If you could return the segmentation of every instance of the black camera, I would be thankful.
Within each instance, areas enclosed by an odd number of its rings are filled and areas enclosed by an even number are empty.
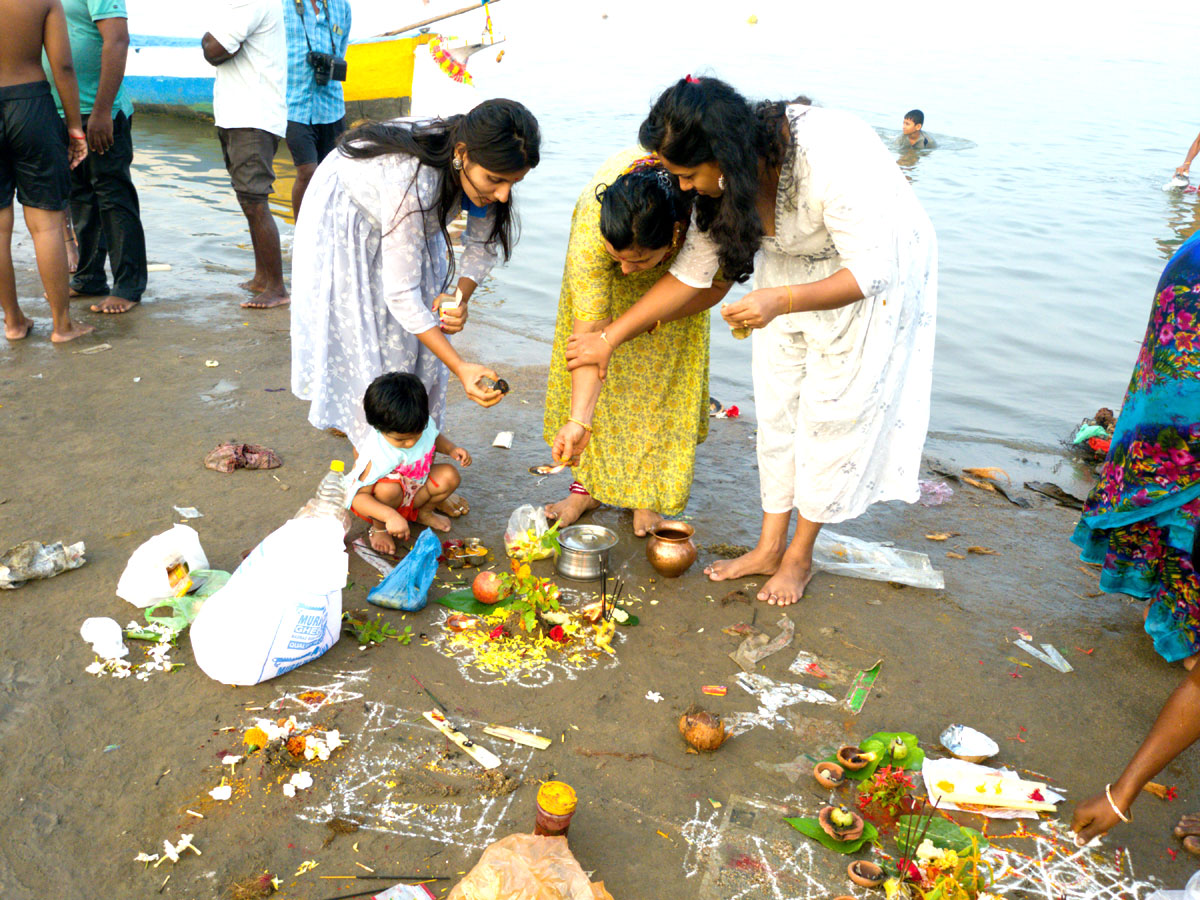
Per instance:
[[[310,50],[307,55],[307,61],[314,71],[314,79],[317,85],[325,86],[331,81],[345,81],[347,77],[348,66],[346,60],[329,53]]]

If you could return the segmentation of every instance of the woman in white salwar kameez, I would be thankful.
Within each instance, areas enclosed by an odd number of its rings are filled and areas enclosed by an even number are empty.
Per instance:
[[[568,352],[572,365],[605,365],[614,347],[689,306],[720,270],[724,278],[744,281],[753,270],[755,290],[722,311],[732,329],[753,329],[753,379],[758,420],[758,456],[763,523],[757,546],[738,559],[714,562],[705,572],[715,581],[769,574],[757,598],[781,606],[800,599],[811,576],[813,548],[821,525],[857,517],[876,501],[919,499],[918,473],[928,424],[936,307],[936,241],[932,226],[895,162],[872,129],[851,114],[809,106],[808,101],[751,105],[728,85],[715,79],[687,77],[662,94],[641,128],[642,145],[658,154],[685,190],[696,190],[695,221],[670,273],[599,338],[577,337]],[[797,510],[797,527],[789,544],[791,510]]]
[[[466,324],[470,297],[502,253],[506,261],[512,245],[511,190],[539,160],[540,137],[536,120],[521,103],[490,99],[464,115],[441,120],[396,120],[366,125],[348,133],[313,175],[295,231],[292,272],[292,392],[311,403],[308,419],[316,428],[339,428],[359,447],[369,428],[361,407],[366,386],[384,372],[405,372],[417,375],[428,391],[431,417],[442,428],[449,372],[455,374],[471,399],[485,407],[500,401],[502,393],[479,382],[498,377],[487,367],[463,361],[446,338]],[[446,225],[464,209],[469,211],[461,258],[455,268]],[[450,285],[455,273],[462,302],[457,308],[441,309],[455,291]]]

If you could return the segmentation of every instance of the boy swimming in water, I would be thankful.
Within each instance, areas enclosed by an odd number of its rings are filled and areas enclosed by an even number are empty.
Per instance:
[[[448,456],[463,466],[471,466],[471,454],[441,434],[429,415],[428,395],[420,379],[410,373],[387,373],[375,379],[367,389],[363,401],[365,417],[372,430],[356,450],[356,464],[349,477],[358,488],[350,503],[351,512],[370,523],[370,545],[379,552],[395,556],[395,539],[405,540],[409,535],[409,521],[416,521],[438,531],[449,531],[451,522],[435,510],[436,506],[448,498],[461,481],[458,469],[447,463],[432,463],[436,451]]]
[[[902,134],[896,141],[898,148],[903,149],[911,148],[916,149],[931,149],[935,147],[936,143],[933,138],[923,132],[924,116],[923,112],[917,108],[906,113],[902,125]]]

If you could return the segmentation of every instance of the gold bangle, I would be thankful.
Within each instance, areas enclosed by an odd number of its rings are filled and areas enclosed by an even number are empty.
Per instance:
[[[583,428],[586,432],[591,433],[593,428],[589,425],[575,418],[572,417],[567,419],[568,423],[573,423],[578,425]]]
[[[789,300],[787,314],[791,314],[793,310],[793,297],[791,284],[787,285],[788,297]]]
[[[1129,824],[1132,820],[1131,816],[1122,813],[1115,803],[1111,795],[1111,784],[1107,784],[1105,788],[1105,795],[1113,811],[1123,823]]]

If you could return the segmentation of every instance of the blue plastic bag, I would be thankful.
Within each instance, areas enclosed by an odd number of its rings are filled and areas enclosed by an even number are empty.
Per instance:
[[[428,594],[438,567],[438,559],[442,551],[441,543],[432,530],[428,529],[422,533],[409,553],[380,584],[370,591],[367,597],[368,602],[382,607],[412,612],[424,609],[428,599]]]

